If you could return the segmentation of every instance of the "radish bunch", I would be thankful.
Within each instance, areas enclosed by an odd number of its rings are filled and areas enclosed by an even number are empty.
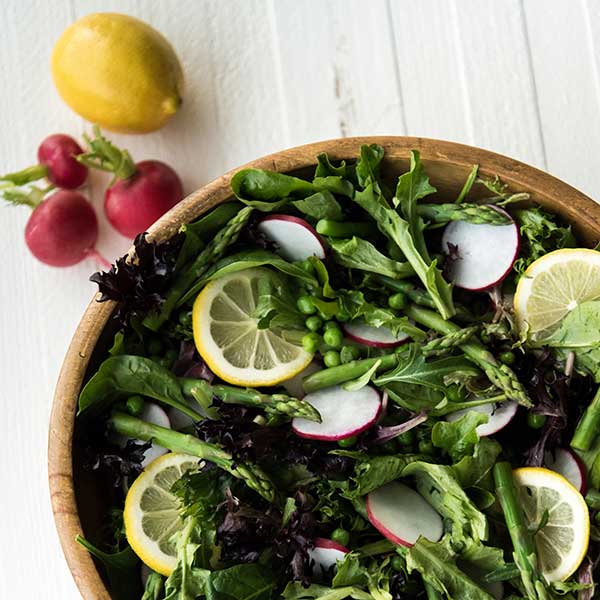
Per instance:
[[[98,236],[98,222],[93,208],[84,195],[75,190],[87,181],[89,167],[114,172],[115,178],[106,191],[104,209],[109,222],[122,234],[131,238],[144,231],[183,198],[183,187],[177,174],[167,165],[159,161],[150,160],[134,163],[128,152],[117,148],[101,135],[96,126],[94,139],[85,138],[91,150],[86,154],[76,140],[66,134],[53,134],[44,139],[37,150],[38,164],[0,178],[0,192],[5,200],[15,205],[27,205],[33,210],[25,229],[26,244],[34,256],[43,263],[58,267],[72,266],[91,256],[104,267],[109,269],[110,265],[95,249]],[[45,178],[49,184],[45,187],[40,187],[32,183]]]

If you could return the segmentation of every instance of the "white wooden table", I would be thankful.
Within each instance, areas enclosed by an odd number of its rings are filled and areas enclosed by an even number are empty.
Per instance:
[[[170,39],[184,64],[187,86],[182,112],[161,132],[142,137],[114,136],[116,141],[127,145],[136,159],[159,158],[171,163],[181,175],[189,192],[231,168],[269,152],[319,139],[368,134],[416,135],[449,139],[492,149],[545,169],[593,196],[600,197],[599,159],[600,146],[600,0],[172,0],[2,0],[0,10],[0,171],[8,172],[33,163],[38,142],[49,133],[66,132],[77,136],[90,127],[60,102],[52,83],[48,64],[52,46],[65,26],[88,12],[112,10],[136,15],[152,24]],[[22,240],[27,210],[0,206],[2,274],[0,281],[0,444],[0,598],[65,600],[79,597],[62,556],[50,511],[46,475],[47,424],[54,385],[67,344],[94,289],[87,279],[95,267],[90,261],[69,269],[51,269],[30,257]],[[102,219],[99,249],[113,260],[129,246]],[[101,213],[103,180],[94,178],[88,192]]]

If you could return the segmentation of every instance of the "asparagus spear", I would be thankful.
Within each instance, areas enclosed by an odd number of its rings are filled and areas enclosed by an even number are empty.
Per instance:
[[[476,339],[460,344],[460,348],[465,355],[484,371],[489,380],[505,394],[508,399],[514,400],[525,407],[531,407],[532,404],[526,392],[513,371],[508,366],[499,363],[491,353]],[[414,305],[407,306],[404,311],[407,316],[417,322],[444,335],[448,335],[460,331],[459,326],[440,317],[436,312]]]
[[[466,343],[477,331],[479,327],[471,326],[447,334],[442,337],[434,339],[422,346],[421,351],[425,357],[442,354]]]
[[[456,220],[462,220],[477,224],[505,225],[511,222],[507,216],[491,207],[486,205],[468,204],[463,203],[459,205],[455,204],[423,204],[418,206],[417,211],[420,216],[433,222],[439,224],[444,224]]]
[[[155,425],[121,412],[113,412],[107,423],[118,433],[130,438],[151,441],[174,452],[185,453],[209,461],[243,481],[250,487],[270,502],[274,501],[276,494],[276,489],[267,475],[256,465],[234,461],[231,455],[216,445],[202,441],[193,436]]]
[[[328,387],[340,384],[350,380],[355,379],[363,375],[379,361],[378,371],[388,370],[394,368],[398,363],[400,356],[396,353],[376,357],[351,361],[345,364],[325,369],[308,376],[303,382],[304,390],[309,393]]]
[[[589,450],[597,435],[600,430],[600,388],[599,388],[592,401],[586,409],[577,426],[571,442],[571,447],[578,450],[585,451]]]
[[[192,290],[195,292],[193,285],[208,269],[214,262],[222,257],[226,249],[237,240],[242,229],[246,224],[253,209],[249,207],[243,207],[238,214],[229,221],[226,226],[222,228],[197,257],[192,264],[183,270],[173,283],[159,313],[153,313],[144,318],[144,325],[156,332],[169,317],[173,309],[181,302],[187,300]]]
[[[319,234],[336,238],[365,237],[376,234],[378,231],[377,226],[371,222],[340,222],[328,219],[320,219],[316,225],[316,229]]]
[[[552,597],[547,588],[546,582],[538,571],[536,551],[532,535],[526,526],[522,510],[519,504],[513,479],[512,466],[507,462],[498,462],[494,467],[493,474],[496,487],[496,494],[501,505],[514,550],[513,554],[514,560],[520,572],[522,582],[527,595],[530,600],[548,600]]]
[[[203,380],[186,378],[182,378],[181,381],[183,393],[197,398],[201,397],[210,398],[215,396],[225,403],[232,404],[238,404],[263,409],[269,417],[284,416],[289,418],[300,417],[319,422],[321,418],[317,410],[310,404],[294,397],[283,394],[265,394],[250,388],[244,389],[221,384],[211,385]]]

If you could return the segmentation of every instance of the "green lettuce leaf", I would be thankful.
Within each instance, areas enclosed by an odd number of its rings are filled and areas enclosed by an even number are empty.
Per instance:
[[[325,190],[314,194],[303,199],[292,201],[293,206],[301,212],[315,219],[323,219],[342,220],[342,210],[340,205],[330,191]]]
[[[452,422],[444,421],[439,421],[433,426],[431,438],[433,445],[446,451],[454,463],[467,456],[472,456],[475,448],[479,442],[479,436],[475,429],[481,424],[486,423],[488,419],[487,415],[474,411],[469,411],[462,417],[456,421]]]
[[[206,600],[270,600],[276,584],[274,572],[259,564],[241,564],[223,570],[213,571],[207,579],[205,592]]]

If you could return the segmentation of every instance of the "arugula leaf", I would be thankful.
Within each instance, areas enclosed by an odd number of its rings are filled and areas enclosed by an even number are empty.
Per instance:
[[[410,264],[396,261],[389,258],[377,250],[375,246],[368,241],[357,237],[353,237],[350,239],[329,239],[329,245],[333,249],[335,261],[340,265],[382,275],[387,276],[393,279],[398,279],[410,276],[414,274],[414,270]]]
[[[425,223],[417,212],[417,201],[437,191],[430,183],[421,163],[419,152],[411,150],[410,157],[410,170],[399,177],[393,204],[401,209],[403,215],[409,225],[409,231],[415,246],[426,263],[432,263],[426,244],[424,236]]]
[[[195,563],[196,555],[200,547],[198,539],[199,531],[199,525],[195,517],[188,518],[183,530],[178,534],[177,545],[177,565],[165,583],[165,600],[196,600],[197,597],[205,594],[208,580],[211,574],[209,570],[197,567]]]
[[[270,600],[272,596],[276,583],[273,572],[258,564],[242,564],[211,573],[206,583],[206,600]]]
[[[384,150],[380,145],[374,144],[361,146],[360,151],[360,157],[356,165],[356,174],[359,185],[364,188],[370,184],[377,185],[379,179],[381,162],[384,156]]]
[[[515,261],[513,268],[518,274],[522,274],[530,264],[542,256],[556,249],[576,247],[577,243],[570,226],[566,227],[561,226],[556,223],[556,217],[545,211],[540,207],[521,209],[512,212],[519,226],[524,246],[520,253],[520,257]]]
[[[340,205],[330,191],[325,190],[316,193],[303,199],[292,201],[293,206],[300,211],[315,219],[323,219],[342,220],[342,210]]]
[[[164,596],[164,577],[156,572],[151,572],[147,579],[143,595],[141,600],[163,600]]]
[[[456,314],[452,299],[452,285],[444,280],[435,260],[430,263],[421,255],[412,236],[409,223],[390,207],[386,200],[372,182],[362,191],[355,193],[354,199],[357,204],[372,216],[381,232],[392,240],[400,249],[429,293],[436,307],[445,320]]]
[[[394,403],[408,411],[418,413],[422,411],[431,411],[441,403],[444,399],[444,393],[437,389],[409,383],[395,381],[387,384],[384,389],[388,393],[389,397]]]
[[[484,514],[480,512],[466,494],[457,480],[452,467],[417,461],[407,465],[402,473],[402,477],[415,476],[418,492],[446,519],[452,523],[452,539],[464,543],[465,539],[471,539],[477,543],[488,538],[488,524]]]
[[[485,591],[470,578],[456,565],[454,553],[449,549],[449,540],[445,538],[436,544],[422,537],[406,552],[406,559],[407,569],[409,573],[414,570],[418,571],[426,582],[433,586],[435,590],[449,598],[459,598],[463,600],[494,600],[492,596]]]
[[[347,163],[343,159],[338,166],[334,166],[331,162],[327,153],[322,153],[317,156],[317,165],[315,173],[315,178],[319,177],[338,176],[355,184],[356,180],[356,169],[354,164]]]
[[[479,164],[474,164],[458,196],[455,201],[456,205],[462,203],[466,198],[470,192],[477,178],[479,168]]]
[[[563,318],[557,330],[548,337],[540,341],[539,345],[551,347],[564,359],[569,352],[575,352],[575,367],[584,373],[592,375],[596,382],[600,382],[600,337],[598,333],[600,329],[600,300],[591,300],[580,304]]]
[[[342,600],[346,598],[352,598],[356,600],[373,600],[373,597],[368,593],[355,586],[347,586],[334,589],[317,584],[313,584],[306,588],[299,582],[290,582],[284,590],[281,597],[287,600],[306,600],[310,599],[329,600]]]
[[[410,344],[408,355],[404,360],[400,360],[397,366],[392,370],[377,377],[373,382],[378,386],[385,386],[393,382],[400,382],[419,385],[442,391],[446,389],[445,378],[451,374],[461,373],[467,376],[474,377],[480,375],[480,371],[469,361],[462,357],[448,357],[427,361],[420,352],[417,344]]]
[[[361,389],[367,385],[371,380],[371,379],[376,373],[378,369],[381,364],[381,360],[377,360],[367,371],[357,378],[353,380],[347,382],[342,386],[344,390],[351,391],[356,391]]]
[[[184,399],[178,380],[170,371],[148,358],[132,355],[117,355],[106,359],[85,386],[80,394],[78,416],[93,407],[102,408],[115,401],[126,396],[139,394],[159,401],[169,406],[176,408],[196,421],[202,420],[203,416],[191,408]]]
[[[139,559],[133,551],[130,546],[116,553],[106,553],[78,534],[75,540],[104,565],[112,594],[116,600],[129,600],[137,594],[139,587],[137,570],[139,566]]]
[[[431,438],[432,442],[435,446],[444,450],[449,454],[453,462],[458,461],[467,456],[472,456],[475,448],[479,441],[479,436],[475,429],[481,424],[487,422],[488,418],[485,414],[474,411],[469,411],[461,418],[453,422],[443,421],[439,421],[433,426]]]

